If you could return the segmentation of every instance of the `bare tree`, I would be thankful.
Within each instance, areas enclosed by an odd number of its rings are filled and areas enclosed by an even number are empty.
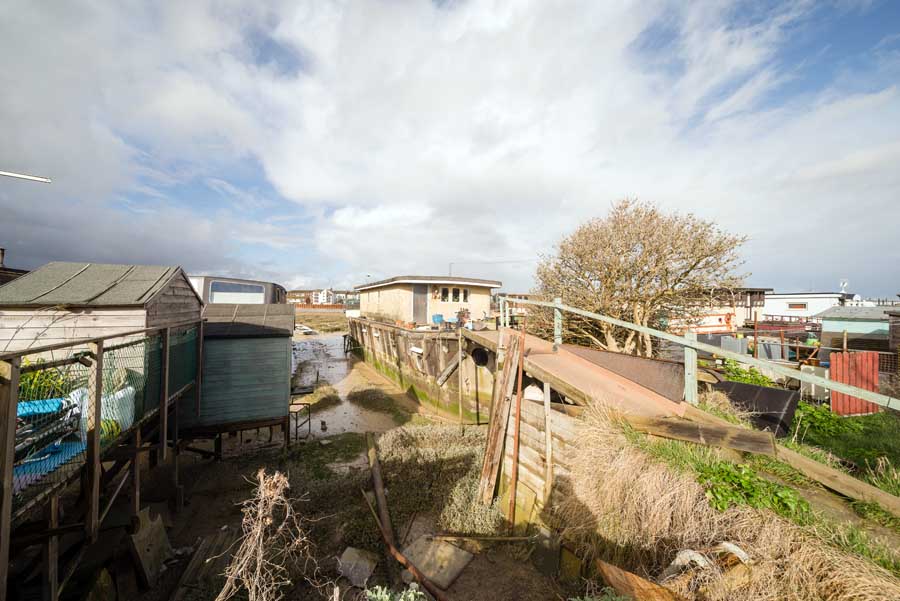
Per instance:
[[[537,268],[537,294],[549,299],[559,297],[567,304],[645,326],[658,327],[674,323],[688,323],[697,317],[712,295],[739,286],[742,279],[734,273],[741,263],[738,251],[747,238],[729,234],[710,221],[702,220],[691,214],[665,213],[652,203],[626,199],[614,204],[606,217],[593,219],[585,223],[559,243],[556,254],[543,259]],[[653,349],[651,336],[567,313],[564,319],[564,337],[567,341],[625,353],[651,356]],[[546,311],[533,312],[532,325],[539,330],[552,329],[552,316]]]

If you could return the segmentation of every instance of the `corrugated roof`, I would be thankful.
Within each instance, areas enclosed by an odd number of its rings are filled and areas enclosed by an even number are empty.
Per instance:
[[[887,313],[896,308],[885,306],[866,307],[848,306],[836,306],[825,310],[816,316],[824,319],[847,320],[889,321]]]
[[[51,262],[0,287],[0,305],[15,306],[83,306],[88,307],[111,306],[142,306],[167,284],[170,279],[181,269],[177,266],[158,266],[60,262]]]
[[[204,327],[204,337],[215,338],[269,337],[293,336],[294,328],[294,306],[289,304],[214,304],[207,304],[203,312],[203,317],[207,322]]]
[[[502,285],[501,281],[482,279],[451,276],[397,276],[377,281],[367,283],[355,286],[355,290],[358,291],[399,283],[459,284],[459,285],[482,286],[490,288],[498,288]]]

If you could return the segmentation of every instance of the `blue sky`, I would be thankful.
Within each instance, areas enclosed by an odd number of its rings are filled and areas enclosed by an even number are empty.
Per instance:
[[[751,237],[743,252],[749,283],[783,289],[834,289],[843,277],[861,294],[887,296],[900,292],[900,246],[895,242],[900,204],[900,2],[884,1],[686,3],[662,0],[636,3],[456,2],[272,2],[249,5],[219,2],[50,5],[17,1],[0,24],[0,50],[18,64],[0,73],[1,169],[48,175],[52,185],[0,179],[0,241],[12,266],[34,267],[50,259],[180,264],[190,271],[273,279],[290,287],[354,285],[368,276],[445,272],[502,279],[513,290],[529,289],[536,260],[585,219],[603,215],[611,202],[629,195],[716,221],[724,228]]]

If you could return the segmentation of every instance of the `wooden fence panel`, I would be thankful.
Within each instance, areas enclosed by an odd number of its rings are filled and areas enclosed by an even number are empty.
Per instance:
[[[879,391],[878,352],[832,352],[829,358],[831,363],[830,376],[832,380],[876,392]],[[838,415],[862,415],[874,413],[880,410],[878,405],[863,400],[843,393],[831,391],[831,410]]]

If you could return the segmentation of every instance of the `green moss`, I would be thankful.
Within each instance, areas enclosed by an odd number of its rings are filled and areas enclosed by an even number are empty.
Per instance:
[[[391,415],[397,424],[403,424],[409,421],[411,412],[400,406],[395,399],[381,390],[376,388],[353,391],[348,395],[347,400],[368,410],[387,414]]]
[[[293,446],[288,453],[287,460],[294,464],[306,474],[310,479],[326,479],[331,477],[335,474],[329,465],[333,463],[348,462],[359,456],[366,448],[365,435],[351,432],[337,435],[300,445]],[[326,445],[321,443],[327,441]]]

